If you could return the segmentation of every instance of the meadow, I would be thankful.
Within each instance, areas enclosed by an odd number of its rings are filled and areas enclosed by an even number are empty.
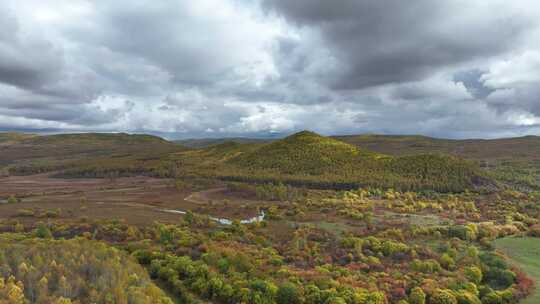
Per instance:
[[[497,240],[494,242],[496,248],[508,256],[516,266],[520,268],[530,276],[538,283],[540,280],[540,241],[538,238],[528,237],[510,237]],[[523,304],[529,304],[540,303],[540,290],[537,288],[530,297],[522,301]]]

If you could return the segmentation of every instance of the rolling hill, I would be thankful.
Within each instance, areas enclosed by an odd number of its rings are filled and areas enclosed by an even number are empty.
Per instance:
[[[440,153],[455,156],[476,162],[484,169],[490,172],[491,176],[499,181],[512,187],[516,187],[525,191],[540,190],[540,136],[528,136],[513,138],[491,139],[472,139],[460,140],[440,139],[421,136],[364,135],[354,135],[352,136],[338,136],[334,138],[350,144],[377,152],[396,156],[415,155],[426,153]]]
[[[324,137],[312,132],[304,131],[279,140],[261,146],[248,152],[241,153],[225,162],[220,171],[215,173],[223,177],[246,181],[266,181],[275,182],[282,181],[292,184],[314,187],[327,188],[353,188],[370,186],[386,188],[447,191],[460,191],[493,184],[475,164],[456,157],[434,154],[428,154],[400,157],[395,157],[368,151],[332,138]]]
[[[13,139],[0,146],[0,170],[3,166],[12,174],[30,174],[54,171],[77,167],[85,167],[97,165],[106,167],[114,164],[113,167],[124,166],[132,167],[136,163],[156,161],[171,153],[186,150],[183,147],[155,136],[119,133],[104,134],[100,133],[66,134],[39,136],[33,136],[21,134],[10,134],[2,133],[3,137],[8,137]]]
[[[243,137],[232,137],[230,138],[196,138],[179,140],[175,140],[174,142],[181,145],[185,147],[193,148],[197,149],[198,148],[204,148],[230,142],[242,144],[261,143],[267,143],[273,141],[274,139],[251,138]]]
[[[436,138],[418,135],[388,135],[364,134],[360,135],[328,136],[329,137],[358,147],[370,151],[395,156],[400,156],[424,154],[447,154],[456,156],[467,159],[482,161],[509,159],[519,160],[530,159],[540,159],[540,136],[528,136],[511,138],[491,139],[466,139],[460,140]],[[257,138],[214,138],[212,139],[196,139],[180,140],[174,141],[186,147],[197,148],[204,148],[220,144],[226,142],[233,142],[245,144],[256,143],[269,143],[278,140],[274,138],[265,139]]]
[[[148,135],[110,134],[70,134],[23,137],[0,147],[2,157],[0,165],[11,174],[21,175],[55,171],[57,176],[68,177],[92,177],[125,176],[141,174],[166,177],[196,176],[258,183],[281,182],[301,186],[320,188],[345,189],[367,187],[393,188],[403,190],[460,191],[495,185],[477,165],[457,157],[440,154],[415,154],[396,156],[375,152],[353,144],[307,131],[303,131],[282,139],[266,143],[239,143],[230,141],[199,149],[189,149],[158,137]]]
[[[273,170],[281,173],[290,174],[298,172],[305,174],[321,174],[354,164],[361,158],[380,157],[374,153],[364,151],[352,145],[345,143],[307,131],[303,131],[285,138],[262,146],[258,149],[241,155],[233,159],[232,163],[242,167],[247,167],[253,170]]]
[[[361,149],[395,157],[410,156],[416,156],[428,154],[438,154],[449,155],[474,162],[487,171],[494,178],[512,187],[517,187],[523,191],[540,190],[540,136],[528,136],[512,138],[490,139],[467,139],[463,140],[443,139],[417,135],[387,135],[365,134],[363,135],[331,136],[331,138],[353,145]],[[242,143],[261,142],[256,139],[243,138]],[[213,139],[213,143],[222,143],[227,139]],[[268,139],[268,143],[276,141],[275,139]]]
[[[0,134],[0,146],[5,145],[10,145],[25,139],[29,139],[34,137],[38,135],[22,133],[14,132],[3,132],[1,133]]]
[[[536,136],[528,136],[512,138],[492,139],[467,139],[463,140],[441,139],[423,136],[379,135],[352,135],[348,136],[334,136],[335,139],[363,148],[373,151],[397,156],[421,154],[426,153],[441,153],[455,155],[464,158],[474,160],[523,159],[540,158],[540,137]]]

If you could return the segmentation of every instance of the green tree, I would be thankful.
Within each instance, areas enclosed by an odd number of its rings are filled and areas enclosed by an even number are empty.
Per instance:
[[[184,216],[184,221],[189,225],[193,224],[194,220],[194,214],[192,212],[188,210]]]
[[[343,298],[339,297],[334,297],[330,298],[327,302],[329,304],[347,304],[347,303]]]
[[[461,291],[456,292],[456,297],[458,301],[459,304],[482,304],[482,303],[478,297],[470,292],[468,291],[461,290]]]
[[[445,269],[450,270],[454,269],[455,265],[455,261],[454,260],[449,254],[445,253],[446,254],[443,254],[440,260],[440,263]]]
[[[299,304],[300,302],[300,296],[297,288],[294,284],[290,283],[285,283],[279,287],[276,296],[276,302],[279,304]]]
[[[423,290],[419,287],[416,287],[412,289],[410,294],[409,297],[409,303],[412,304],[425,304],[426,302],[426,295]]]
[[[52,238],[52,234],[48,227],[43,223],[40,223],[35,230],[35,236],[39,238],[49,239]]]
[[[444,289],[436,289],[434,293],[432,295],[430,299],[430,304],[458,304],[457,300],[452,291]]]
[[[483,275],[481,269],[475,266],[470,266],[472,267],[467,267],[465,270],[465,274],[467,278],[469,281],[478,285],[479,284],[482,282]]]

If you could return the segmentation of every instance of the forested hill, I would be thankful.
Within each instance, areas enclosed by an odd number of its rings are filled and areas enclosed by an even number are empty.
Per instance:
[[[354,188],[367,186],[408,190],[460,191],[493,184],[486,176],[482,170],[473,163],[455,157],[435,154],[425,154],[402,157],[395,157],[374,152],[354,146],[332,138],[321,136],[312,132],[303,131],[283,139],[259,147],[238,155],[228,160],[222,170],[216,174],[241,180],[266,181],[274,182],[285,181],[292,184],[326,188]]]
[[[322,174],[329,171],[341,170],[345,166],[351,166],[361,158],[368,157],[385,157],[358,148],[352,145],[345,143],[307,131],[303,131],[292,135],[284,139],[276,141],[260,147],[259,149],[241,155],[233,160],[234,163],[243,167],[248,167],[254,170],[273,170],[285,173]]]
[[[81,154],[102,155],[114,153],[141,153],[166,150],[168,151],[179,150],[179,146],[173,143],[152,135],[133,135],[122,133],[95,133],[73,134],[64,134],[41,136],[34,136],[17,133],[0,133],[0,138],[6,138],[3,145],[0,145],[3,160],[8,159],[23,159],[27,160],[32,158],[45,157],[73,156]]]
[[[0,139],[5,138],[0,144],[0,175],[6,174],[6,170],[11,174],[31,174],[55,171],[76,167],[88,167],[104,169],[108,172],[128,168],[130,172],[143,172],[141,163],[144,162],[146,167],[151,161],[155,165],[159,164],[161,158],[175,152],[186,150],[186,148],[156,136],[148,135],[117,133],[93,133],[48,135],[40,136],[15,133],[0,133]]]
[[[286,183],[299,186],[338,189],[349,189],[361,187],[375,187],[405,190],[426,190],[458,192],[494,184],[476,164],[459,158],[441,154],[420,154],[401,156],[373,152],[369,149],[307,131],[303,131],[269,143],[242,143],[227,142],[201,149],[189,149],[155,136],[119,134],[72,134],[29,137],[1,146],[0,169],[5,173],[20,175],[56,171],[63,177],[91,177],[126,176],[140,174],[165,177],[198,176],[208,178],[229,179],[260,183]]]
[[[455,156],[477,162],[480,166],[489,171],[492,177],[512,187],[516,187],[524,191],[540,190],[540,136],[528,136],[513,138],[491,139],[472,139],[460,140],[440,139],[421,136],[360,135],[359,135],[339,136],[333,138],[355,145],[359,147],[394,156],[415,155],[426,153],[441,153]]]
[[[387,135],[351,135],[349,136],[334,136],[335,139],[373,151],[386,154],[399,156],[404,155],[410,155],[426,153],[441,153],[455,155],[463,158],[481,160],[511,158],[515,159],[536,158],[540,157],[540,137],[536,136],[528,136],[512,138],[492,139],[470,139],[460,140],[442,139],[423,136]]]
[[[509,158],[516,159],[527,159],[540,158],[540,137],[536,136],[528,136],[511,138],[491,139],[468,139],[458,140],[437,138],[418,135],[376,135],[367,134],[363,135],[357,135],[331,136],[329,137],[374,152],[395,156],[426,154],[448,154],[458,156],[462,158],[474,160],[492,160]],[[197,148],[203,148],[228,142],[233,142],[245,144],[254,143],[269,143],[277,140],[274,138],[247,138],[239,137],[237,138],[209,138],[178,140],[174,142],[186,147]]]

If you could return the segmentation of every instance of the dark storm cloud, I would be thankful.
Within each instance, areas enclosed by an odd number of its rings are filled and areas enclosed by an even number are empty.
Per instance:
[[[263,0],[265,7],[284,16],[291,24],[314,29],[320,33],[327,47],[333,52],[340,64],[337,69],[332,71],[335,77],[330,84],[337,89],[356,89],[388,83],[397,83],[422,79],[439,69],[507,51],[514,46],[531,21],[495,11],[484,12],[483,9],[489,9],[489,5],[479,5],[477,1],[433,1],[429,0],[411,1],[393,0],[389,1],[345,0],[330,1],[322,0]],[[497,5],[493,5],[490,9],[495,9]]]
[[[81,42],[92,48],[98,45],[106,48],[112,52],[110,55],[121,54],[125,60],[140,64],[149,64],[161,68],[177,84],[191,86],[205,86],[213,84],[231,76],[231,70],[243,64],[250,64],[251,53],[255,52],[258,38],[255,29],[237,27],[242,23],[236,24],[233,16],[226,16],[228,7],[216,3],[213,5],[194,3],[187,1],[125,1],[97,1],[95,13],[90,25],[75,26],[66,33],[72,37],[84,37]],[[243,9],[240,5],[237,10]]]
[[[20,29],[17,18],[14,11],[9,6],[0,3],[0,82],[35,90],[39,89],[43,85],[52,79],[57,79],[63,63],[62,57],[62,53],[49,42],[38,37],[30,37]]]

